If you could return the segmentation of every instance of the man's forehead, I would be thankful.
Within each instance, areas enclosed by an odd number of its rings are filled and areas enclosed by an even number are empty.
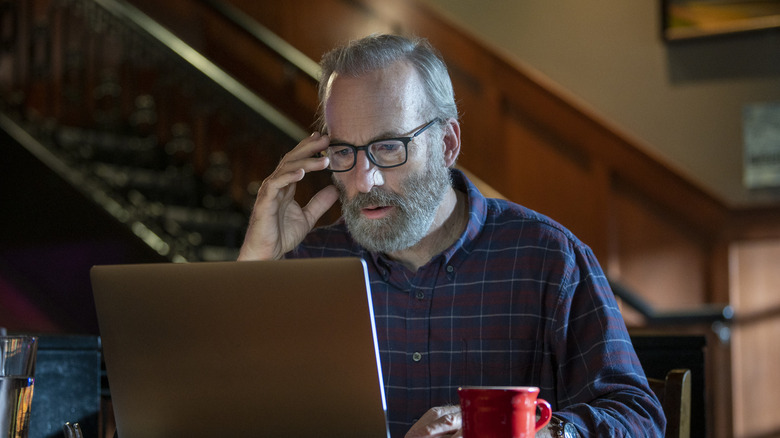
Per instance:
[[[325,132],[332,136],[338,136],[340,140],[348,142],[361,141],[365,142],[385,136],[397,136],[405,133],[411,128],[409,119],[417,120],[425,99],[423,89],[414,69],[404,63],[395,63],[393,68],[372,72],[359,76],[333,75],[329,80],[324,102]],[[357,135],[362,138],[353,138]],[[347,136],[351,138],[341,138]]]
[[[341,119],[340,122],[334,124],[332,131],[329,124],[325,124],[325,134],[329,135],[331,142],[346,143],[357,145],[365,144],[378,140],[403,136],[408,134],[409,128],[403,123],[409,118],[400,116],[376,118],[378,117],[366,117],[356,113],[353,118],[345,119]]]

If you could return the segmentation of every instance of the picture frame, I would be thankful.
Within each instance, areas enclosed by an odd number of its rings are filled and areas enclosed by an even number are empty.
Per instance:
[[[662,0],[662,28],[663,38],[667,41],[678,41],[772,29],[780,29],[780,0]]]

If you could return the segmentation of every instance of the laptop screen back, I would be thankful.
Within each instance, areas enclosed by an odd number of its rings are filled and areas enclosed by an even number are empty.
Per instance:
[[[246,262],[96,266],[90,271],[115,417],[120,438],[188,436],[262,436],[285,437],[318,436],[362,437],[387,436],[384,398],[371,299],[364,261],[344,258]]]

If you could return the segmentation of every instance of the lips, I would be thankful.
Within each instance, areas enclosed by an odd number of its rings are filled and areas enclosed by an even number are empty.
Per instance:
[[[361,209],[361,212],[364,217],[368,219],[380,219],[386,217],[394,207],[390,206],[370,206]]]

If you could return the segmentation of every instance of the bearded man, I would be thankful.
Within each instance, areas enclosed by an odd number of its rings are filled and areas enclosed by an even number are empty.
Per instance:
[[[389,430],[393,437],[462,436],[457,390],[460,386],[537,386],[554,411],[554,421],[538,435],[629,436],[663,436],[665,421],[660,404],[649,388],[604,273],[590,249],[565,228],[549,218],[514,203],[484,197],[465,175],[453,168],[460,151],[460,126],[450,78],[442,58],[425,40],[375,34],[335,49],[323,56],[320,86],[320,129],[291,150],[261,186],[239,260],[278,259],[285,257],[361,257],[368,267],[388,411]],[[332,171],[334,184],[318,192],[304,208],[294,202],[295,185],[309,172]],[[314,229],[315,223],[340,198],[344,216],[333,225]]]

